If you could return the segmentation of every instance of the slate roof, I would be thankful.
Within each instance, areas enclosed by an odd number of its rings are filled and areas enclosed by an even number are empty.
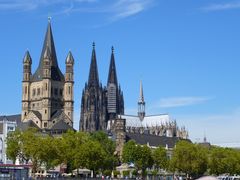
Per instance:
[[[32,111],[38,118],[39,119],[41,120],[42,118],[42,116],[40,112],[36,111]]]
[[[28,128],[32,128],[41,129],[31,120],[30,120],[26,122],[22,122],[18,125],[17,126],[18,129],[22,131],[24,131],[28,129]]]
[[[64,131],[69,130],[73,130],[73,129],[70,125],[66,124],[63,120],[61,120],[57,122],[52,126],[51,130],[63,130]]]
[[[172,121],[171,117],[167,114],[159,114],[161,115],[145,116],[143,120],[140,120],[139,116],[125,115],[121,115],[121,118],[126,119],[126,126],[129,127],[153,127],[157,126],[166,125],[168,123],[172,122]]]
[[[5,118],[7,118],[9,122],[10,121],[16,121],[18,125],[21,121],[21,114],[17,114],[15,115],[10,115],[4,116],[0,116],[0,121],[1,121]]]
[[[144,145],[149,144],[151,146],[157,147],[159,146],[166,147],[167,144],[168,148],[174,148],[175,144],[180,140],[183,140],[177,137],[174,137],[158,136],[146,134],[140,134],[130,133],[126,133],[126,141],[133,140],[138,144]],[[189,141],[191,140],[186,140]]]
[[[43,61],[45,52],[49,51],[50,54],[49,55],[52,62],[50,63],[52,64],[51,69],[51,79],[57,81],[64,81],[64,77],[58,66],[57,58],[55,48],[53,36],[52,34],[51,23],[49,22],[48,24],[47,31],[46,33],[44,42],[40,59],[39,65],[36,71],[33,75],[31,79],[31,81],[40,81],[42,80],[43,72]]]

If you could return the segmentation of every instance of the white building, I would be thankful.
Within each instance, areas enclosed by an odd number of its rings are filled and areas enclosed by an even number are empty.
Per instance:
[[[7,148],[6,141],[8,133],[15,130],[17,126],[17,121],[22,117],[19,115],[14,115],[10,116],[0,116],[0,163],[7,164],[12,164],[13,162],[7,158],[6,153],[6,146]]]

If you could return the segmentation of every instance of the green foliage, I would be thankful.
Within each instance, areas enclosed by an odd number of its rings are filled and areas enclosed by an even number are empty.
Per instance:
[[[227,148],[213,147],[210,154],[209,166],[210,172],[211,174],[215,174],[217,175],[227,173],[232,175],[240,173],[240,151],[238,150],[231,149]]]
[[[123,171],[123,176],[125,177],[130,175],[130,171]]]
[[[201,175],[205,173],[207,169],[207,156],[206,149],[202,147],[199,145],[193,144],[186,141],[181,141],[179,142],[178,142],[175,149],[174,150],[173,156],[170,162],[170,166],[173,172],[174,171],[183,172],[192,176],[197,176]]]
[[[20,142],[19,144],[20,140],[21,132],[19,130],[15,130],[17,131],[11,132],[8,134],[6,144],[7,142],[7,148],[6,153],[8,158],[13,160],[14,164],[16,160],[16,157],[21,157],[21,151]]]
[[[158,147],[158,148],[154,150],[152,155],[153,155],[154,164],[156,168],[166,169],[168,167],[169,161],[167,157],[167,153],[166,149],[162,147]]]
[[[145,146],[137,145],[134,141],[130,141],[126,143],[123,148],[123,162],[129,163],[131,162],[135,164],[135,168],[138,170],[142,170],[141,171],[142,176],[144,176],[144,173],[147,168],[151,168],[153,164],[152,152],[150,148],[148,146],[144,145]]]
[[[114,141],[110,140],[107,135],[107,134],[102,131],[98,131],[91,134],[91,136],[92,140],[99,142],[101,146],[105,153],[105,157],[103,161],[102,162],[102,169],[105,170],[110,169],[108,170],[113,170],[114,168],[118,163],[118,157],[114,155],[115,149],[116,149],[116,145]]]
[[[123,150],[122,158],[123,162],[128,163],[135,162],[136,157],[137,143],[136,145],[135,141],[131,140],[129,141],[124,145]]]

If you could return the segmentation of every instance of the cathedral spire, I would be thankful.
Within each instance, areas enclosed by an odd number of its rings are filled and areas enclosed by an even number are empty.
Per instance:
[[[142,81],[140,81],[140,95],[138,103],[138,115],[141,121],[142,120],[143,120],[145,116],[145,103],[144,99],[143,90]]]
[[[114,47],[112,47],[112,50],[110,64],[108,78],[108,84],[112,83],[116,85],[116,86],[118,85],[117,78],[116,69],[115,62],[114,51]]]
[[[140,81],[140,92],[139,99],[139,103],[146,103],[144,101],[144,97],[143,90],[142,81]]]
[[[97,66],[96,54],[95,49],[95,44],[93,41],[93,47],[91,60],[90,69],[89,75],[88,84],[89,87],[93,86],[94,87],[98,87],[99,85],[98,69]]]
[[[43,45],[42,51],[41,53],[39,65],[36,71],[33,76],[33,81],[38,81],[42,79],[42,70],[44,62],[43,63],[44,59],[45,52],[49,51],[48,54],[49,52],[51,63],[51,68],[53,72],[52,75],[52,79],[57,81],[64,80],[64,77],[59,68],[58,65],[56,53],[54,42],[51,25],[51,21],[49,19],[48,21],[47,30],[45,35],[45,39]]]

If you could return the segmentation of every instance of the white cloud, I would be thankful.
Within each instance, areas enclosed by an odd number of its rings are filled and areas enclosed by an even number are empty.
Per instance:
[[[154,0],[120,0],[110,1],[88,0],[10,0],[6,1],[0,2],[0,10],[11,11],[23,11],[44,10],[48,10],[52,8],[53,12],[52,11],[51,15],[68,15],[72,13],[88,13],[103,14],[111,18],[107,19],[111,22],[131,16],[139,13],[147,9],[153,5]]]
[[[198,104],[203,103],[213,98],[205,97],[172,97],[170,98],[164,98],[160,100],[159,106],[162,107],[166,108],[171,107],[175,107],[186,106]]]
[[[219,4],[212,4],[203,8],[201,8],[205,11],[217,11],[226,10],[235,9],[239,9],[240,7],[240,3],[239,1],[235,2],[237,1],[233,2],[231,2]]]
[[[153,2],[152,0],[119,0],[114,4],[113,9],[115,11],[115,15],[113,17],[114,20],[123,18],[137,14],[145,10],[151,6]]]

